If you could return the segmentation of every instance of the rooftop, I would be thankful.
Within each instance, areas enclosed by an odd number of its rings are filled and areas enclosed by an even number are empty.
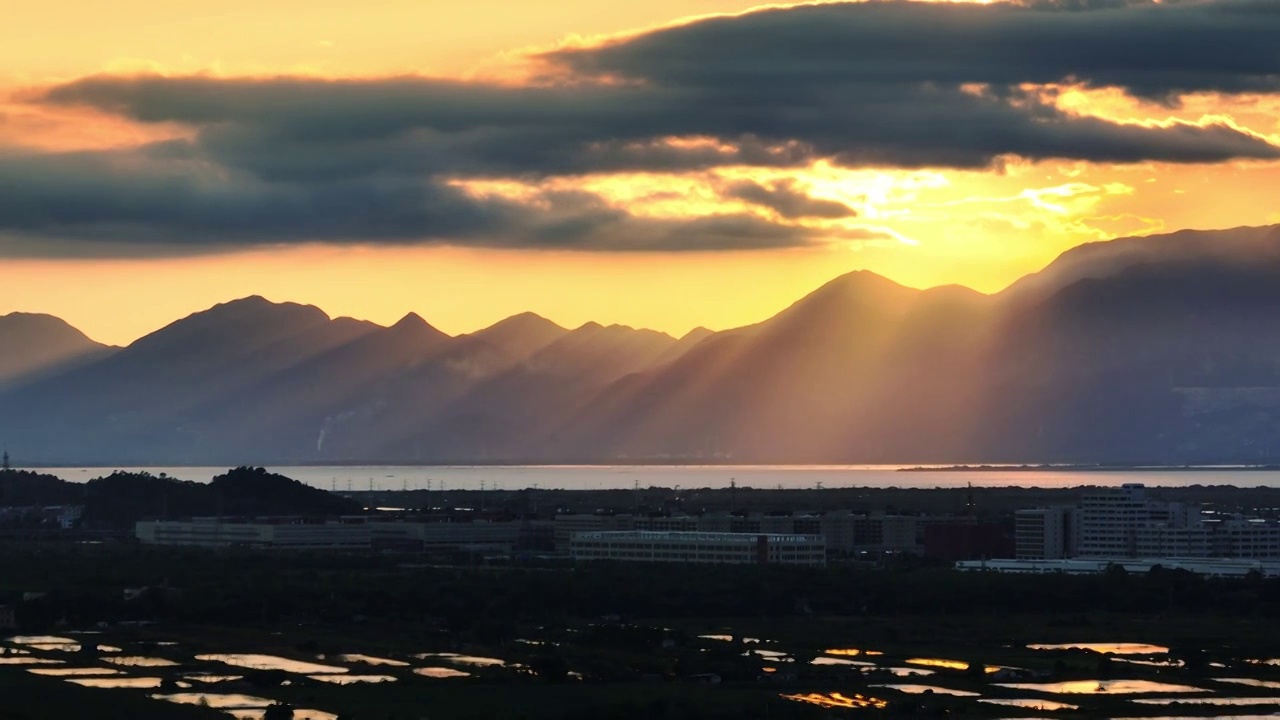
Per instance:
[[[738,542],[746,544],[758,542],[761,537],[771,542],[799,542],[821,540],[822,536],[789,534],[706,532],[656,531],[594,531],[574,534],[575,539],[624,540],[684,541],[691,542]]]

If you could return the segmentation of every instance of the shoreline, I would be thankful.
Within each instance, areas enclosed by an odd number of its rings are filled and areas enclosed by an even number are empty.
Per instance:
[[[1280,471],[1280,465],[1273,464],[1255,465],[1103,465],[1078,465],[1037,464],[1033,465],[956,465],[943,467],[923,466],[898,468],[896,472],[914,473],[919,472],[1005,472],[1013,473],[1024,472],[1221,472],[1226,471],[1239,472],[1252,471],[1271,472]]]

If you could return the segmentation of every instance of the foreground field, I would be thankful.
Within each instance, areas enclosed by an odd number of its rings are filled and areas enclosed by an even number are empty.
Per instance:
[[[1275,622],[1279,583],[1264,580],[1212,581],[1173,572],[1076,578],[973,575],[932,568],[802,570],[764,567],[596,566],[573,568],[422,566],[398,557],[193,552],[122,546],[3,546],[5,597],[29,597],[17,606],[20,630],[0,643],[0,682],[7,698],[1,718],[264,717],[276,702],[296,708],[295,718],[511,718],[768,718],[845,716],[906,717],[959,714],[976,717],[1202,717],[1280,713],[1280,630]],[[1132,646],[1037,650],[1030,646],[1124,642]]]

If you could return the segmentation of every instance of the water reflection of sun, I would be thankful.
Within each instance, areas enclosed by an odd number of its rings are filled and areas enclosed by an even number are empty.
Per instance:
[[[855,694],[850,697],[838,692],[779,695],[783,699],[815,705],[826,708],[863,709],[868,708],[882,709],[887,707],[887,701],[877,698],[860,694]]]

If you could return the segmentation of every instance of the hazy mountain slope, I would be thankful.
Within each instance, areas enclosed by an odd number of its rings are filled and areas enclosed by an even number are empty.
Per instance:
[[[424,438],[440,412],[480,384],[514,368],[520,363],[568,334],[569,330],[532,313],[524,313],[503,320],[478,332],[457,337],[446,348],[404,372],[381,378],[364,397],[325,418],[323,434],[315,449],[317,458],[333,461],[361,459],[372,457],[394,457],[407,461],[421,461],[450,456],[453,449]]]
[[[948,313],[970,318],[987,300],[974,292],[950,290],[924,292],[908,289],[871,273],[855,273],[838,278],[768,321],[757,326],[715,335],[670,365],[614,385],[568,425],[563,434],[574,440],[557,448],[562,454],[596,445],[619,457],[730,458],[751,461],[803,461],[891,453],[896,440],[893,418],[885,416],[880,407],[895,404],[900,418],[918,415],[903,393],[929,395],[934,408],[953,393],[929,390],[943,384],[936,370],[938,358],[962,359],[952,348],[962,344],[975,323],[957,323]]]
[[[566,336],[571,331],[553,322],[533,313],[522,313],[500,321],[489,327],[468,335],[461,336],[459,340],[485,343],[512,357],[523,358],[530,356]]]
[[[200,410],[201,422],[225,444],[239,448],[253,458],[311,459],[323,447],[323,437],[332,418],[380,399],[380,390],[387,380],[408,372],[448,348],[454,339],[433,327],[416,314],[410,314],[390,327],[375,327],[345,343],[306,358]]]
[[[1256,262],[1274,262],[1280,260],[1280,225],[1261,227],[1244,227],[1218,231],[1184,230],[1167,234],[1126,238],[1090,243],[1067,250],[1042,271],[1027,275],[1012,284],[1000,294],[1026,302],[1042,299],[1080,280],[1106,278],[1117,274],[1130,267],[1171,262],[1217,266],[1244,267]]]
[[[665,365],[678,359],[716,333],[704,327],[698,327],[691,330],[682,336],[664,352],[653,361],[652,366],[658,366]]]
[[[1041,272],[992,297],[954,286],[915,291],[865,271],[838,277],[762,324],[720,332],[696,331],[678,340],[657,332],[590,323],[571,332],[533,314],[517,315],[476,333],[450,339],[413,314],[390,328],[327,316],[316,308],[248,298],[192,315],[119,351],[12,388],[0,398],[0,441],[33,461],[126,463],[365,462],[605,462],[622,459],[721,460],[748,462],[1280,462],[1280,229],[1246,228],[1099,243],[1069,252]]]
[[[1137,265],[1106,279],[1081,280],[1039,303],[1020,308],[1009,316],[991,353],[982,411],[986,426],[982,455],[1012,459],[1166,462],[1252,461],[1280,457],[1280,267],[1280,262],[1261,260],[1253,264],[1174,261]]]
[[[227,303],[177,321],[106,358],[46,381],[22,388],[7,399],[13,413],[0,418],[0,432],[29,448],[28,455],[74,456],[78,460],[123,456],[144,462],[160,455],[171,461],[196,461],[236,452],[217,437],[222,427],[210,427],[203,409],[309,357],[337,347],[373,330],[377,326],[348,319],[332,320],[317,308],[287,303],[278,305],[256,297]]]
[[[59,318],[50,315],[26,313],[13,313],[0,316],[0,389],[36,379],[109,354],[112,348],[93,341],[78,330]]]
[[[593,322],[574,330],[500,374],[482,382],[440,411],[433,421],[386,450],[397,455],[455,458],[533,458],[542,456],[549,434],[604,387],[620,378],[649,366],[677,341],[666,334],[616,325],[605,327]]]

